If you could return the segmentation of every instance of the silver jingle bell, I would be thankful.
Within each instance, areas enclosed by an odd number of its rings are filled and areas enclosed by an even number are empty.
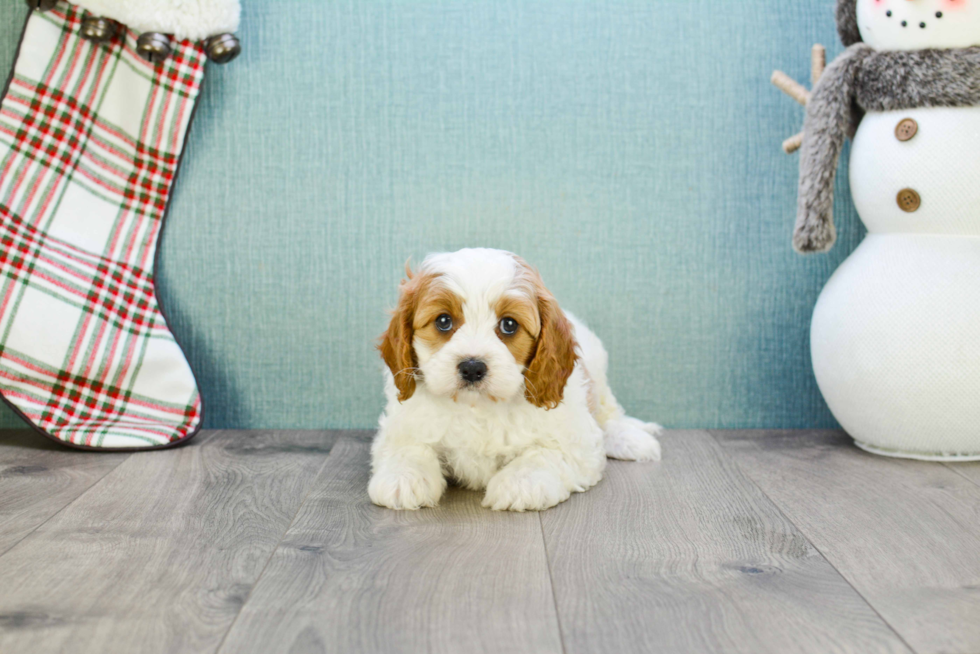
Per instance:
[[[117,32],[117,26],[115,22],[109,19],[95,16],[87,15],[83,19],[80,31],[81,37],[87,40],[95,42],[107,42],[113,39]]]
[[[156,64],[163,63],[170,55],[172,50],[170,38],[165,35],[155,32],[149,32],[141,34],[138,38],[136,50],[140,57],[149,62]]]
[[[236,58],[241,52],[241,45],[239,40],[234,34],[226,33],[208,38],[204,43],[207,54],[210,60],[218,64],[224,64],[229,62]]]
[[[58,4],[58,0],[26,0],[28,6],[33,10],[44,12],[51,10]]]

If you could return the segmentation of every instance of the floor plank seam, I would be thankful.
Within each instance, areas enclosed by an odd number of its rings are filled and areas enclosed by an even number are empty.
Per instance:
[[[825,554],[813,541],[807,531],[788,516],[783,509],[756,481],[743,467],[734,456],[731,460],[741,473],[773,506],[776,510],[806,538],[807,542],[840,577],[865,603],[871,610],[895,635],[906,647],[909,651],[915,653],[917,651],[878,610],[869,600],[851,581]],[[707,430],[708,435],[712,438],[723,451],[728,451],[719,439],[714,430]]]
[[[980,487],[980,481],[974,479],[964,474],[954,466],[947,463],[943,463],[942,465],[956,474],[962,478],[975,485]]]
[[[320,467],[314,475],[310,487],[295,511],[293,517],[282,533],[276,545],[271,551],[259,574],[251,585],[247,594],[239,609],[215,650],[215,654],[219,654],[249,602],[256,587],[257,587],[286,536],[289,532],[303,508],[316,488],[316,483],[330,459],[336,446],[340,441],[334,442]]]
[[[542,540],[542,548],[543,546],[549,577],[549,582],[558,630],[559,640],[563,654],[567,654],[560,612],[552,569],[551,558],[548,549],[547,540],[541,515],[541,511],[537,513]]]
[[[31,536],[39,529],[68,508],[84,496],[107,477],[132,458],[132,453],[121,460],[115,465],[63,506],[34,527],[21,538],[0,553],[1,558],[18,546],[22,542]],[[98,454],[93,455],[98,457]]]
[[[79,500],[111,474],[115,472],[123,465],[130,461],[136,452],[131,452],[123,458],[114,466],[82,491],[57,511],[49,516],[44,520],[32,529],[19,540],[0,553],[1,558],[21,543],[32,535],[39,529]],[[205,434],[201,434],[195,444],[211,438],[224,430],[217,430]],[[94,452],[79,453],[84,456],[100,456],[100,453]]]

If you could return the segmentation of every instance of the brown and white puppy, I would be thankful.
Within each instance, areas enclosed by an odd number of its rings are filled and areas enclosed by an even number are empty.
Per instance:
[[[457,252],[431,255],[401,285],[398,305],[379,347],[386,365],[386,406],[372,450],[372,476],[368,491],[373,502],[398,510],[437,505],[450,478],[467,488],[486,491],[483,506],[497,510],[543,510],[566,500],[572,492],[583,492],[600,481],[607,457],[631,460],[659,460],[658,426],[627,417],[608,386],[606,372],[608,358],[600,340],[580,322],[563,311],[536,271],[514,254],[498,250],[468,249]]]

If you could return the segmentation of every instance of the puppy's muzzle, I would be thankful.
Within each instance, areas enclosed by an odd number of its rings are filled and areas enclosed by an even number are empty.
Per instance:
[[[459,374],[464,381],[469,384],[476,384],[483,380],[487,374],[487,365],[482,361],[475,359],[467,359],[458,364]]]

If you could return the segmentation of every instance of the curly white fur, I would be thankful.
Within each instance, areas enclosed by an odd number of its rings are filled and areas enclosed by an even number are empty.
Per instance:
[[[571,315],[579,360],[565,384],[563,401],[551,411],[531,403],[525,398],[524,363],[515,360],[496,331],[500,318],[493,308],[519,273],[520,262],[511,253],[480,249],[428,257],[420,270],[436,274],[460,299],[465,322],[436,353],[416,337],[413,342],[418,363],[417,386],[410,398],[401,403],[391,370],[385,372],[387,403],[372,450],[372,468],[369,493],[373,503],[395,509],[415,509],[437,505],[447,486],[447,477],[472,490],[486,490],[482,505],[495,510],[544,510],[594,486],[601,479],[607,457],[642,461],[659,460],[661,452],[656,436],[662,427],[627,417],[607,384],[607,355],[599,338]],[[461,360],[476,357],[488,363],[487,379],[476,391],[459,386],[457,366]]]
[[[236,32],[240,18],[240,0],[73,0],[75,4],[96,15],[110,18],[137,32],[159,32],[172,35],[179,40],[187,39],[198,40],[219,34]]]

